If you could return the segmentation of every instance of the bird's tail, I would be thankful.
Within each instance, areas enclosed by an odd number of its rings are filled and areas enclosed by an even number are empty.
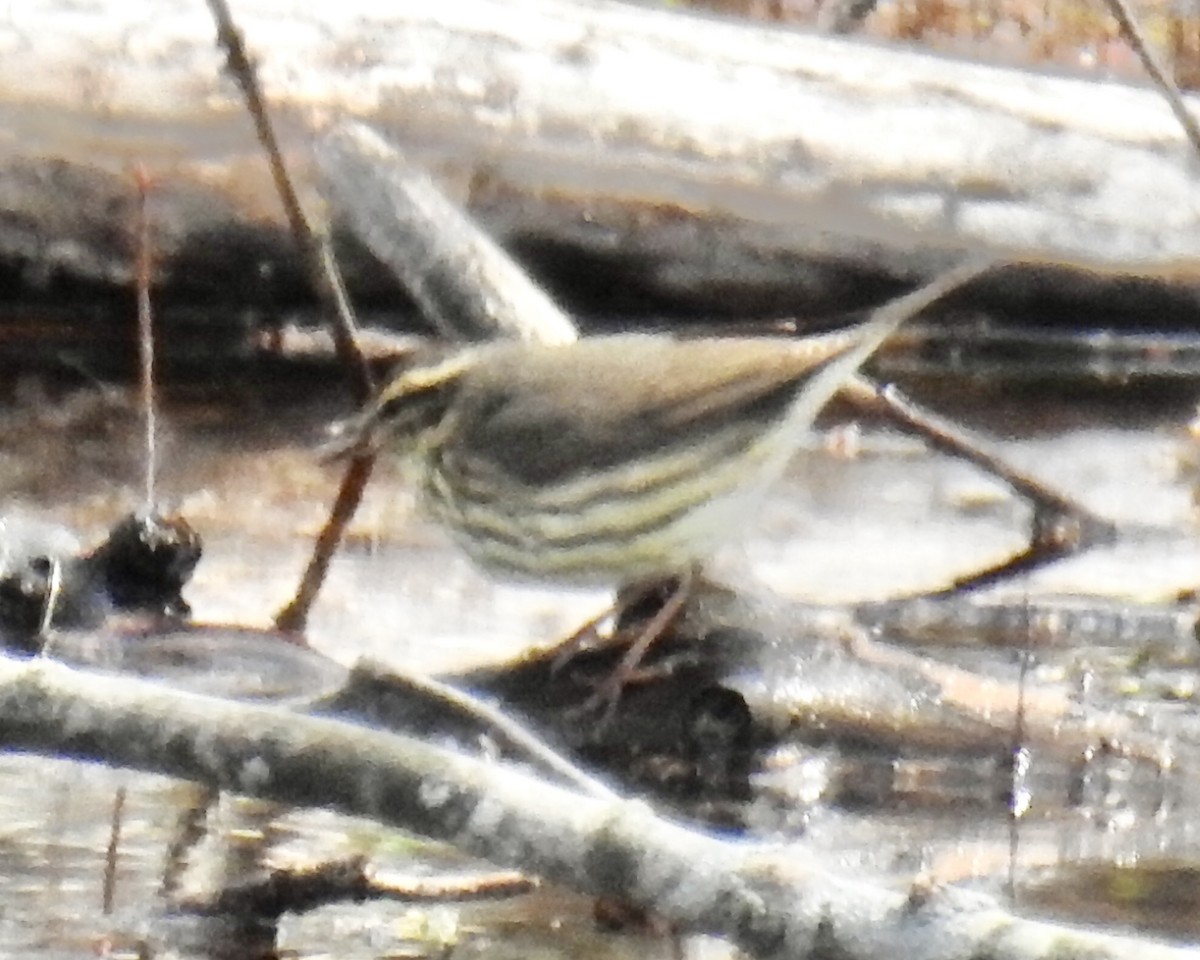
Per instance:
[[[926,284],[877,308],[865,322],[848,332],[849,346],[830,357],[813,375],[813,380],[805,389],[799,406],[790,411],[791,423],[810,424],[821,409],[871,355],[892,335],[899,326],[931,305],[994,267],[999,262],[993,259],[974,258],[939,275]]]

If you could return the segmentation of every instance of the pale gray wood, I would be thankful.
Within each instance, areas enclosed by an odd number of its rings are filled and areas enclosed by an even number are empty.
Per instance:
[[[240,0],[234,8],[298,158],[306,154],[305,128],[351,114],[369,121],[427,165],[503,241],[545,241],[616,264],[651,289],[685,296],[698,284],[723,284],[752,301],[756,290],[827,285],[826,258],[873,263],[896,274],[926,275],[968,249],[1052,264],[1085,265],[1121,275],[1192,280],[1200,248],[1197,165],[1166,106],[1149,89],[979,65],[906,49],[599,0],[459,0],[444,4],[392,4],[361,0],[308,5],[272,0]],[[277,222],[277,211],[232,83],[224,77],[204,4],[180,0],[30,1],[9,5],[0,25],[0,253],[35,255],[40,262],[120,280],[128,259],[110,235],[124,228],[125,165],[140,159],[160,178],[162,239],[168,252],[233,222]],[[47,165],[49,157],[86,165],[83,173]],[[89,183],[93,166],[122,177]]]
[[[1198,960],[1200,949],[1021,917],[984,894],[916,882],[907,892],[891,889],[824,864],[819,851],[800,843],[759,845],[700,834],[660,818],[642,801],[579,796],[503,765],[444,750],[415,739],[333,720],[184,693],[162,685],[71,670],[47,660],[19,661],[0,657],[0,743],[7,747],[183,777],[224,790],[298,806],[319,806],[389,824],[593,895],[618,897],[670,921],[674,932],[723,936],[751,957],[775,959],[834,955],[852,960],[893,955],[918,960],[994,957],[1029,960],[1084,956],[1095,959]]]
[[[425,316],[447,338],[470,341],[512,336],[527,341],[561,344],[576,340],[578,335],[572,321],[518,265],[442,194],[424,171],[407,162],[402,152],[362,124],[342,123],[320,138],[316,146],[318,164],[324,175],[325,190],[374,253],[398,276]]]

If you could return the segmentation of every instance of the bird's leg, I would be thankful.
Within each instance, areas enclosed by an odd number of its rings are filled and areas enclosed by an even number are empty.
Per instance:
[[[636,615],[642,605],[647,606],[647,615],[654,615],[679,589],[679,578],[640,580],[621,588],[612,603],[596,616],[588,620],[556,646],[549,671],[551,677],[558,675],[578,654],[588,649],[602,649],[620,644],[629,626],[625,620],[630,619],[635,628],[642,618]],[[611,620],[614,625],[611,635],[602,635],[602,629]]]
[[[616,667],[596,687],[590,697],[577,709],[577,713],[589,713],[602,709],[601,723],[607,723],[611,719],[624,688],[638,677],[641,663],[651,646],[678,622],[692,593],[699,570],[692,565],[674,584],[671,592],[649,621],[639,627],[629,647]],[[628,601],[621,599],[618,606],[626,609],[646,599],[648,592],[644,588]]]
[[[579,653],[600,639],[600,628],[608,620],[618,614],[621,607],[619,599],[606,608],[598,615],[588,620],[570,635],[559,643],[550,666],[549,671],[551,677],[558,675],[567,664]]]

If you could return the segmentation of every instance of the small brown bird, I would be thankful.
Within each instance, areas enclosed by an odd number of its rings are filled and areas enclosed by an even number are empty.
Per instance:
[[[388,384],[350,429],[343,450],[392,450],[408,456],[428,508],[479,566],[504,578],[617,585],[689,570],[747,523],[768,485],[780,475],[818,413],[840,386],[902,321],[984,271],[987,263],[958,268],[876,311],[866,323],[847,331],[799,339],[773,337],[683,340],[661,334],[605,336],[559,345],[504,341],[466,347],[434,363],[408,368]]]

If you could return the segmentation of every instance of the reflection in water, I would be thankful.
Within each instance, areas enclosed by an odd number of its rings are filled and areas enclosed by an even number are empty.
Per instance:
[[[266,850],[274,862],[342,855],[349,848],[411,870],[413,850],[389,831],[318,812],[287,813],[224,798],[207,819],[211,832],[180,876],[165,866],[197,798],[193,790],[167,780],[11,755],[0,759],[0,793],[6,842],[0,846],[0,950],[5,956],[74,957],[105,939],[128,945],[144,937],[163,905],[164,882],[177,891],[256,867]],[[813,449],[797,460],[790,480],[713,566],[714,573],[765,584],[784,595],[824,601],[875,599],[929,587],[1021,547],[1028,518],[1025,508],[971,468],[926,455],[914,440],[868,432],[854,458]],[[400,479],[383,464],[314,614],[312,644],[342,664],[367,655],[412,669],[443,671],[503,660],[534,644],[549,645],[603,606],[606,596],[494,584],[473,569],[418,514]],[[163,460],[159,490],[202,533],[207,550],[185,595],[199,620],[252,626],[266,624],[290,594],[334,488],[334,474],[311,453],[332,406],[291,402],[283,416],[252,398],[235,410],[176,406],[165,411],[172,453]],[[852,869],[905,879],[917,871],[947,881],[970,875],[1001,883],[1009,854],[1005,791],[1011,784],[1005,758],[810,743],[757,773],[756,789],[791,807],[808,843]],[[1030,808],[1020,823],[1018,890],[1033,901],[1042,870],[1055,869],[1053,885],[1078,885],[1083,900],[1109,902],[1126,922],[1153,916],[1156,895],[1177,904],[1182,883],[1111,874],[1111,864],[1167,848],[1179,859],[1170,876],[1184,876],[1196,860],[1196,737],[1162,736],[1162,750],[1171,757],[1158,780],[1101,751],[1070,768],[1033,750],[1025,782]],[[1193,583],[1200,558],[1193,534],[1192,495],[1173,468],[1177,437],[1166,430],[1076,425],[1071,431],[1005,440],[1005,455],[1109,518],[1159,528],[1114,548],[1047,569],[1010,591],[1105,594],[1102,611],[1129,599],[1163,601]],[[0,486],[12,509],[68,525],[63,544],[95,543],[118,516],[139,501],[137,474],[109,439],[96,451],[84,442],[92,421],[76,411],[48,430],[54,415],[39,407],[37,426],[6,431],[0,444]],[[1184,643],[1147,645],[1144,633],[1106,647],[1105,630],[1094,626],[1075,645],[1038,649],[1030,682],[1075,698],[1079,711],[1162,708],[1168,697],[1190,712],[1194,656]],[[470,908],[447,924],[463,951],[512,942],[515,956],[556,943],[561,956],[579,955],[592,926],[586,903],[548,893],[512,907]],[[341,956],[383,956],[412,931],[411,912],[397,906],[349,906],[287,922],[288,943],[306,951],[331,947]],[[1013,675],[1015,654],[976,642],[952,649],[954,623],[911,641],[984,677]],[[112,794],[119,783],[129,788],[112,917],[101,914],[101,886]],[[241,661],[256,684],[269,685],[272,658],[250,643]],[[193,664],[183,670],[225,692],[229,681]],[[10,414],[15,428],[35,417],[27,409]],[[615,947],[646,957],[647,941]],[[908,690],[915,711],[923,694]],[[193,637],[180,648],[197,655]]]

